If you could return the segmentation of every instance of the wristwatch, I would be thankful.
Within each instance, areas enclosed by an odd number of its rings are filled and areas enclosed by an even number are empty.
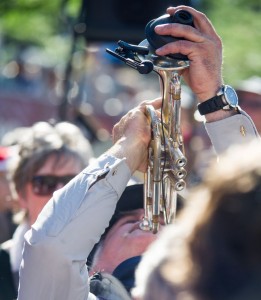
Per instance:
[[[219,91],[218,91],[217,95],[211,98],[206,101],[199,104],[198,105],[198,110],[201,115],[205,115],[222,109],[225,110],[232,110],[237,108],[238,106],[238,97],[235,91],[231,86],[227,85],[223,85]]]

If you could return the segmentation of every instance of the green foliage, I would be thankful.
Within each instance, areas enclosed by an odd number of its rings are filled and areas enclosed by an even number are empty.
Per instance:
[[[2,55],[8,59],[9,55],[16,55],[14,49],[16,48],[18,52],[29,46],[36,46],[45,49],[57,47],[56,43],[49,43],[53,41],[56,41],[58,36],[67,37],[68,41],[70,37],[72,25],[74,21],[77,17],[79,8],[81,3],[77,0],[64,1],[52,0],[18,0],[1,0],[0,5],[0,29],[6,52],[2,49]]]
[[[32,11],[26,11],[22,13],[18,11],[14,11],[7,14],[2,22],[2,25],[4,29],[5,36],[9,39],[14,40],[18,43],[25,44],[29,44],[43,45],[46,38],[55,33],[54,26],[55,24],[50,16],[44,13],[39,15]]]
[[[241,0],[208,0],[204,2],[206,8],[205,12],[211,20],[222,40],[224,47],[224,70],[223,72],[226,83],[235,84],[240,80],[254,75],[261,76],[261,5],[260,1],[254,0],[247,1]]]

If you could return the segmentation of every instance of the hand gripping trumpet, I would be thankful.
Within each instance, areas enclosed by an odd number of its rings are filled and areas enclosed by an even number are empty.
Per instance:
[[[146,74],[153,71],[159,75],[162,100],[160,118],[152,105],[146,105],[146,114],[151,125],[151,140],[148,151],[148,165],[146,173],[144,175],[144,217],[140,225],[141,229],[158,233],[161,215],[163,214],[165,224],[169,224],[175,217],[177,197],[177,192],[183,190],[186,185],[185,181],[186,173],[185,167],[187,160],[185,156],[183,139],[180,122],[181,116],[181,84],[179,71],[189,67],[189,62],[186,56],[178,53],[162,57],[155,54],[155,49],[167,43],[178,40],[174,37],[170,36],[160,36],[155,34],[154,27],[159,24],[170,23],[181,23],[187,25],[193,26],[193,18],[189,12],[182,10],[176,12],[173,16],[168,15],[164,15],[148,23],[145,29],[146,35],[146,39],[137,46],[121,41],[118,42],[119,47],[114,52],[108,49],[106,51],[120,59],[133,68],[137,70],[142,74]]]

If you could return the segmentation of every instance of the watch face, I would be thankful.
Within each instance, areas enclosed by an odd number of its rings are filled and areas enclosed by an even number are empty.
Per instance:
[[[224,95],[228,103],[231,107],[236,107],[238,104],[238,97],[235,91],[232,87],[228,86],[225,86],[224,93]]]

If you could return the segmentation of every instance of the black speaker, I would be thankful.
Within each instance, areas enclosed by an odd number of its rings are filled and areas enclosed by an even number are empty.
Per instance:
[[[166,10],[169,6],[185,5],[190,6],[192,1],[162,0],[133,0],[129,1],[119,0],[83,0],[80,21],[80,29],[82,35],[83,33],[87,41],[117,41],[121,39],[131,43],[138,43],[144,39],[145,35],[145,25],[151,20],[165,14]]]

